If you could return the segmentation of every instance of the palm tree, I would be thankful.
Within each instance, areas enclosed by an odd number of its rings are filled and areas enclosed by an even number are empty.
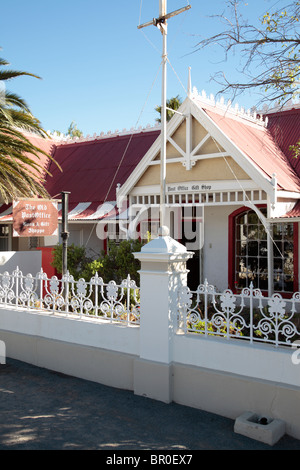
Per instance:
[[[77,127],[77,124],[73,121],[72,121],[68,129],[67,134],[68,135],[73,138],[75,137],[79,137],[79,138],[83,136],[82,130],[81,132]]]
[[[166,104],[167,108],[171,108],[166,110],[167,120],[168,122],[174,114],[170,109],[176,110],[181,106],[182,102],[182,101],[178,94],[176,97],[171,98],[167,100]],[[155,109],[160,115],[160,117],[156,119],[157,122],[161,122],[161,106],[156,106]]]
[[[42,155],[46,156],[53,160],[53,158],[44,151],[32,143],[29,136],[33,135],[46,138],[47,134],[42,128],[39,120],[32,115],[28,106],[24,100],[16,94],[6,90],[5,83],[14,78],[26,75],[38,78],[37,76],[26,72],[11,70],[0,68],[0,115],[0,198],[3,202],[7,203],[15,198],[22,197],[31,197],[35,196],[45,197],[49,196],[43,185],[43,176],[46,170],[41,164],[40,160]],[[0,67],[5,67],[9,63],[0,58]]]

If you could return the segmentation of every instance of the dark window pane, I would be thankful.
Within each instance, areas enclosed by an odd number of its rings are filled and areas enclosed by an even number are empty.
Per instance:
[[[241,242],[237,243],[236,252],[237,256],[246,256],[247,254],[247,242],[243,241],[245,242]]]
[[[249,225],[248,228],[248,239],[257,240],[258,240],[258,226],[256,225]]]
[[[285,257],[293,257],[293,254],[294,246],[292,242],[284,242],[284,253],[283,253]]]
[[[279,241],[275,241],[277,242],[273,244],[273,256],[276,257],[282,257],[283,255],[283,247],[281,242]]]
[[[258,242],[256,241],[250,241],[248,244],[248,256],[258,256]]]
[[[243,214],[239,216],[238,216],[236,220],[237,224],[242,224],[246,225],[247,223],[247,213],[245,213]]]
[[[267,234],[265,229],[264,226],[259,226],[258,231],[258,236],[259,240],[266,240],[267,238]]]
[[[268,288],[268,276],[263,274],[259,276],[259,289],[262,290],[267,290]]]
[[[0,251],[8,251],[8,238],[0,238]]]
[[[267,242],[260,242],[259,245],[259,256],[267,257]]]
[[[284,279],[284,291],[291,292],[293,292],[294,288],[294,280],[293,276],[285,276]]]
[[[273,227],[273,239],[276,240],[281,240],[282,238],[282,224],[274,224]]]
[[[282,270],[283,260],[280,258],[274,258],[273,264],[274,268],[274,270],[278,270],[278,269]]]
[[[283,233],[284,239],[290,240],[293,241],[293,225],[291,224],[285,224]]]
[[[259,219],[257,214],[253,211],[249,211],[248,214],[248,224],[257,224],[259,223]]]

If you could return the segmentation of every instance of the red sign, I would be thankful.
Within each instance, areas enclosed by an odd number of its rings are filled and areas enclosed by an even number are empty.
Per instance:
[[[58,212],[57,201],[53,200],[33,199],[29,200],[27,199],[21,200],[13,202],[13,237],[38,237],[49,236],[58,234]]]

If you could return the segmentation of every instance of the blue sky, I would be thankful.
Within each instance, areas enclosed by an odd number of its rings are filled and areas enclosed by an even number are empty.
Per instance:
[[[157,114],[153,109],[161,102],[161,58],[162,40],[160,32],[153,26],[138,31],[137,26],[158,16],[159,0],[54,0],[50,1],[32,0],[10,0],[1,4],[0,37],[1,56],[11,63],[11,68],[30,72],[40,76],[42,80],[26,77],[15,79],[9,83],[9,90],[19,93],[28,103],[34,115],[39,119],[46,130],[66,132],[71,122],[75,121],[85,135],[155,124]],[[191,3],[192,9],[171,19],[168,24],[168,55],[169,59],[167,97],[178,96],[185,98],[188,78],[188,66],[192,71],[192,85],[209,93],[218,93],[218,85],[210,80],[212,74],[221,70],[233,72],[239,61],[239,56],[232,62],[222,63],[219,50],[196,51],[196,44],[203,37],[210,36],[219,29],[220,23],[208,17],[222,12],[225,6],[225,0],[189,0],[168,0],[168,11],[172,11]],[[279,1],[273,0],[248,0],[242,10],[253,21],[262,13]],[[247,108],[254,104],[255,97],[245,96],[238,102]]]

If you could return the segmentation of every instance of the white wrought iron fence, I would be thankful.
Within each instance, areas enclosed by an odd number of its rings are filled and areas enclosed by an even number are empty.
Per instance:
[[[75,315],[81,317],[88,317],[92,319],[101,319],[113,322],[121,322],[127,324],[139,324],[140,316],[140,291],[134,280],[129,276],[118,285],[113,281],[104,283],[102,278],[96,273],[88,283],[85,279],[74,280],[73,276],[68,273],[60,279],[56,275],[49,278],[42,270],[34,276],[30,274],[24,275],[18,268],[10,274],[8,272],[0,273],[0,306],[12,306],[16,308],[39,310],[50,312],[57,314]]]
[[[192,291],[187,287],[182,287],[179,291],[178,302],[179,306],[178,319],[180,331],[186,333],[195,333],[210,336],[219,336],[227,339],[236,338],[252,342],[259,342],[270,343],[276,346],[283,345],[291,345],[300,339],[300,292],[294,293],[291,298],[287,299],[276,293],[269,297],[264,296],[260,290],[253,287],[252,282],[249,288],[244,288],[240,294],[235,294],[229,289],[220,293],[211,285],[206,280],[203,284],[199,285],[196,291]]]

